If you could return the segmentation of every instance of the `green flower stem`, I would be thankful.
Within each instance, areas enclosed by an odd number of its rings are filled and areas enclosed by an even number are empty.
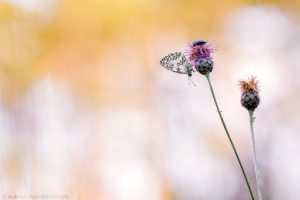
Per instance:
[[[251,195],[251,199],[254,200],[254,197],[246,174],[240,159],[234,144],[229,133],[224,120],[221,112],[218,105],[214,92],[212,85],[210,80],[209,73],[208,73],[205,75],[208,81],[209,85],[213,98],[215,105],[217,109],[217,111],[221,120],[221,121],[226,133],[232,147],[241,169],[245,180],[250,194]]]
[[[258,197],[259,200],[263,200],[262,193],[262,184],[261,180],[260,171],[257,163],[256,148],[255,142],[254,131],[253,125],[254,121],[253,111],[249,111],[250,125],[252,141],[253,149],[254,159],[254,163],[256,178],[257,185]]]

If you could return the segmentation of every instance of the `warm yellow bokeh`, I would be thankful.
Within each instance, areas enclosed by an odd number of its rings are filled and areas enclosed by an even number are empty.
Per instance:
[[[300,68],[299,64],[300,48],[300,0],[268,0],[264,1],[236,0],[220,1],[178,0],[85,0],[1,0],[0,5],[0,199],[9,199],[9,195],[52,195],[49,199],[63,199],[65,194],[69,200],[182,200],[217,199],[240,200],[248,198],[247,189],[214,107],[207,83],[199,73],[191,77],[197,86],[190,85],[186,76],[170,72],[160,66],[159,60],[170,52],[184,51],[188,43],[198,39],[209,40],[218,47],[214,55],[215,65],[212,77],[218,98],[254,189],[255,181],[247,112],[240,106],[238,80],[254,74],[260,81],[262,102],[256,113],[256,124],[258,155],[262,169],[265,199],[280,200],[290,200],[299,199],[300,180],[299,169],[300,137],[299,112]]]

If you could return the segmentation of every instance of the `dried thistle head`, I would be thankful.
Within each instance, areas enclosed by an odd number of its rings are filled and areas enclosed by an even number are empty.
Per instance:
[[[243,80],[239,81],[240,87],[242,92],[241,101],[242,106],[243,106],[248,110],[253,112],[256,109],[260,102],[259,91],[258,81],[257,81],[255,76],[251,76],[248,80]]]
[[[259,88],[258,81],[255,76],[250,76],[252,77],[248,77],[248,80],[240,80],[239,82],[240,88],[242,92],[242,93],[248,91],[252,90],[255,91],[259,92]]]

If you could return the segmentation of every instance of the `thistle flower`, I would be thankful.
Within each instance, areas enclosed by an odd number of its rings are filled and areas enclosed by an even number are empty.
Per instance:
[[[241,99],[241,103],[248,111],[252,111],[252,112],[256,109],[260,102],[258,85],[258,81],[257,81],[255,76],[251,76],[248,80],[243,80],[239,81],[240,87],[242,92]]]
[[[260,100],[259,95],[259,90],[258,81],[257,81],[255,76],[251,76],[247,81],[243,80],[239,81],[241,90],[242,92],[241,100],[241,104],[248,110],[249,114],[250,126],[252,142],[254,159],[254,164],[256,177],[257,187],[258,196],[258,200],[263,200],[262,189],[262,179],[260,173],[259,166],[257,160],[256,148],[254,130],[253,124],[255,119],[253,115],[253,113],[256,108],[259,104]]]
[[[193,67],[194,68],[200,73],[204,75],[212,71],[213,67],[213,62],[211,54],[214,53],[215,50],[210,43],[207,42],[202,40],[199,40],[195,41],[191,44],[188,45],[188,48],[186,52],[188,58]]]
[[[188,57],[191,64],[192,63],[194,68],[200,73],[204,75],[207,79],[212,96],[219,116],[224,129],[231,146],[234,152],[235,156],[237,160],[244,177],[246,183],[252,200],[254,200],[254,196],[250,185],[245,171],[241,161],[238,153],[235,147],[234,143],[228,130],[224,119],[221,111],[219,107],[213,87],[211,82],[210,75],[211,70],[212,72],[213,66],[213,62],[211,54],[214,52],[214,48],[212,48],[212,46],[206,42],[202,40],[200,40],[193,42],[189,47],[188,53]],[[251,82],[251,86],[256,85]],[[254,83],[256,83],[255,80]]]

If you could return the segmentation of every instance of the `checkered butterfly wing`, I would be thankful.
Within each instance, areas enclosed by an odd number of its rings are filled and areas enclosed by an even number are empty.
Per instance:
[[[177,52],[169,54],[161,59],[160,64],[165,68],[174,72],[182,74],[186,74],[191,75],[192,70],[192,66],[191,65],[187,60],[183,53],[179,52]]]

